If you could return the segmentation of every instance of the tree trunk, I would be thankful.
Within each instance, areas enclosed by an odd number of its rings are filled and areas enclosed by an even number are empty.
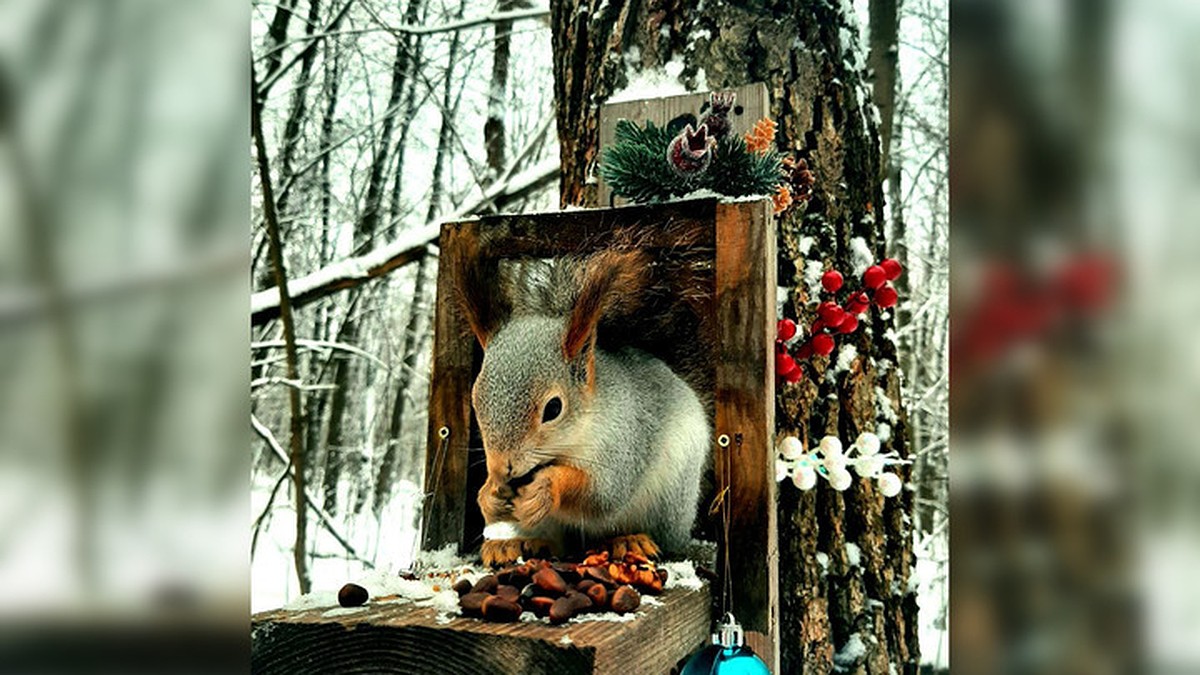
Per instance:
[[[287,279],[267,153],[261,119],[262,104],[252,72],[251,120],[261,188],[262,205],[268,236],[271,262],[274,273],[274,280],[280,294],[280,318],[284,334],[287,378],[294,381],[298,380],[298,368],[294,325],[287,288]],[[307,522],[307,505],[305,498],[304,424],[300,391],[297,386],[287,387],[289,396],[290,418],[289,458],[292,466],[296,519],[295,537],[293,549],[295,567],[301,594],[310,592],[310,580],[308,575],[306,534]]]
[[[505,170],[507,163],[505,157],[506,144],[504,116],[509,66],[512,21],[498,21],[494,28],[492,76],[488,99],[488,115],[484,129],[485,142],[489,177],[494,181]],[[497,12],[510,11],[515,5],[514,0],[498,0],[496,7]]]
[[[561,202],[594,207],[599,105],[641,69],[659,69],[676,58],[683,62],[681,80],[691,86],[701,70],[711,90],[764,81],[771,93],[771,115],[778,124],[778,147],[806,158],[818,180],[806,213],[793,208],[779,222],[779,283],[789,287],[784,312],[806,326],[816,317],[801,274],[807,259],[853,274],[851,239],[861,237],[878,259],[885,253],[879,133],[870,110],[861,57],[842,45],[857,30],[838,4],[819,0],[776,0],[744,6],[730,2],[686,0],[655,4],[575,0],[552,4],[552,29],[562,168]],[[869,673],[916,672],[919,661],[915,596],[907,585],[912,564],[911,491],[886,502],[866,480],[842,494],[822,483],[817,489],[802,493],[786,483],[780,487],[779,514],[782,673],[825,673],[837,670]],[[797,435],[811,448],[827,433],[851,442],[862,431],[890,431],[885,447],[909,455],[895,344],[886,335],[893,322],[874,311],[851,341],[860,355],[847,372],[826,378],[832,359],[816,357],[808,378],[795,385],[780,384],[777,395],[777,435]],[[805,255],[800,238],[811,237],[814,243]],[[845,649],[861,642],[865,650]]]

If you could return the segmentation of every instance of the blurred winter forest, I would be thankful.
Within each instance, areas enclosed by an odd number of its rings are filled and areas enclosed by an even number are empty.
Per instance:
[[[418,545],[433,304],[437,262],[437,222],[469,214],[557,209],[558,159],[548,7],[515,0],[486,3],[461,0],[283,0],[255,3],[252,16],[253,88],[256,97],[252,233],[252,424],[255,436],[252,494],[253,610],[276,607],[312,587],[333,588],[369,567],[394,568],[410,564]],[[877,81],[875,97],[892,115],[886,189],[891,251],[906,266],[898,323],[918,494],[916,529],[924,659],[947,664],[948,540],[948,20],[945,0],[860,0],[854,8],[873,69],[886,63],[895,77]],[[299,457],[304,499],[295,499],[292,456]],[[287,278],[292,307],[280,308],[278,279]],[[271,239],[277,232],[281,257],[275,261]]]

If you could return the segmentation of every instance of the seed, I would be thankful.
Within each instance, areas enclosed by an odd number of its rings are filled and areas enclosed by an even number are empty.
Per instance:
[[[592,586],[598,585],[596,581],[589,579],[584,579],[575,584],[575,589],[586,594]]]
[[[551,623],[560,624],[570,619],[575,613],[575,607],[572,600],[564,596],[559,598],[553,602],[548,614]]]
[[[492,596],[486,593],[478,592],[471,592],[460,597],[459,603],[464,615],[473,616],[479,616],[482,612],[482,605],[485,600]]]
[[[518,603],[520,599],[520,592],[516,587],[508,585],[501,585],[497,587],[495,595],[513,603]]]
[[[546,617],[557,599],[543,596],[535,596],[525,599],[523,606],[530,610],[538,617]]]
[[[626,585],[619,588],[613,593],[611,600],[611,609],[617,613],[622,614],[636,610],[640,604],[640,595],[630,586]]]
[[[603,584],[592,584],[585,592],[592,602],[594,607],[599,608],[607,607],[608,594],[607,590]]]
[[[472,593],[479,592],[492,594],[494,593],[499,584],[496,575],[485,575],[476,581],[471,590]]]
[[[353,607],[360,606],[366,603],[369,597],[368,591],[364,587],[351,583],[347,583],[339,590],[338,597],[338,602],[343,607]]]
[[[460,598],[471,591],[472,587],[472,583],[466,579],[461,579],[453,585],[453,589],[458,595]]]
[[[501,622],[509,622],[516,621],[522,612],[522,607],[516,603],[499,596],[489,596],[482,603],[482,612],[484,617],[490,621]]]
[[[544,568],[536,572],[532,577],[533,583],[544,590],[559,594],[565,593],[567,589],[567,585],[565,581],[559,573],[553,569],[549,568]]]

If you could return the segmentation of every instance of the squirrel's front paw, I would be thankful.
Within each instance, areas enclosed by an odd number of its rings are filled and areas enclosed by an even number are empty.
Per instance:
[[[477,501],[486,523],[499,522],[510,518],[512,507],[511,499],[513,494],[508,485],[500,481],[494,481],[490,476],[478,492]]]
[[[530,483],[518,489],[517,494],[513,501],[513,509],[512,514],[521,525],[526,528],[534,528],[544,520],[555,509],[555,502],[553,484],[553,467],[549,467],[538,472]]]
[[[481,557],[485,565],[492,567],[497,567],[514,563],[521,557],[530,558],[549,555],[553,552],[549,542],[541,539],[523,538],[485,540],[481,547]]]
[[[647,534],[632,534],[613,537],[607,542],[613,560],[623,560],[627,553],[646,558],[658,557],[660,549]]]

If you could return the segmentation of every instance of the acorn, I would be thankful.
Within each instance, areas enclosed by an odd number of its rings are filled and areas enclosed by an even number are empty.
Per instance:
[[[369,598],[369,593],[365,588],[359,585],[351,583],[347,583],[338,591],[338,602],[343,607],[356,607],[365,604]]]

